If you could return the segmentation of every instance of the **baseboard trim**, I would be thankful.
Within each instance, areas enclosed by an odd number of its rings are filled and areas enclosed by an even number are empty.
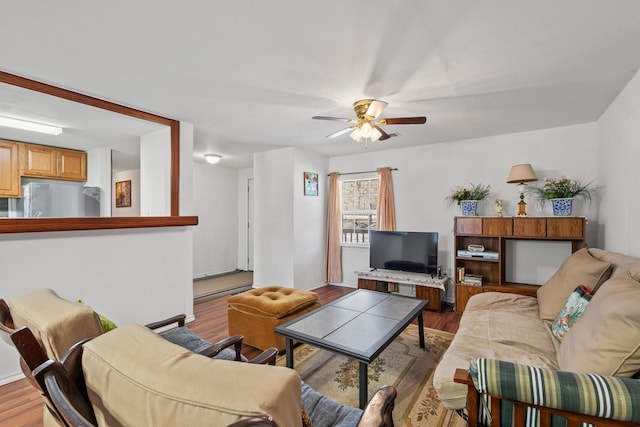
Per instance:
[[[247,291],[253,288],[253,284],[249,284],[223,290],[204,295],[198,297],[194,297],[194,304],[206,301],[212,299],[227,295],[234,295],[243,292]]]
[[[21,380],[26,378],[22,372],[18,372],[18,373],[13,374],[0,378],[0,386],[1,386],[17,381]]]

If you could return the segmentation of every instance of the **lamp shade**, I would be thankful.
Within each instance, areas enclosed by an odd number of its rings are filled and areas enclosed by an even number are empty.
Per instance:
[[[507,183],[521,183],[528,182],[537,181],[538,179],[531,165],[532,164],[520,164],[512,166],[512,167],[507,180]]]

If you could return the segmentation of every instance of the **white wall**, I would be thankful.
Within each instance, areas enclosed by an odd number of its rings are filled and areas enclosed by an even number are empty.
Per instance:
[[[238,235],[238,170],[225,167],[219,164],[213,165],[203,162],[193,162],[193,184],[194,192],[197,196],[194,200],[195,213],[199,219],[199,224],[194,230],[194,278],[204,277],[236,270],[238,263],[237,253]]]
[[[415,147],[337,157],[329,159],[329,172],[354,172],[374,170],[378,167],[388,166],[399,168],[393,174],[398,230],[411,231],[435,231],[439,233],[439,262],[445,273],[453,269],[453,242],[452,237],[453,217],[459,214],[459,208],[446,206],[445,198],[451,189],[458,185],[466,185],[470,182],[489,184],[492,190],[491,199],[480,206],[480,215],[493,215],[493,200],[501,197],[504,201],[504,214],[508,216],[516,214],[518,198],[516,186],[505,183],[511,166],[520,163],[531,163],[539,178],[565,175],[597,183],[596,124],[580,125]],[[343,248],[343,285],[357,286],[357,278],[352,272],[368,268],[368,248]],[[588,216],[591,227],[598,227],[597,207],[578,204],[574,209],[574,214]],[[527,196],[527,211],[531,216],[551,215],[550,207],[540,208]],[[445,299],[453,302],[453,287],[449,286]],[[590,244],[596,247],[595,235],[590,235]],[[554,265],[542,270],[547,271]]]
[[[140,184],[140,169],[131,170],[114,172],[111,180],[112,182],[112,195],[110,203],[112,216],[115,217],[140,216],[141,211]],[[116,197],[115,186],[117,182],[127,181],[131,181],[131,207],[116,207]]]
[[[327,193],[326,179],[328,162],[325,157],[301,150],[295,150],[293,168],[292,172],[294,209],[293,236],[294,242],[294,287],[308,289],[317,287],[326,283],[325,265],[326,251],[326,227]],[[304,172],[318,173],[318,196],[304,196]]]
[[[292,148],[284,148],[254,155],[254,227],[255,238],[254,261],[254,287],[277,285],[304,289],[308,289],[324,284],[324,271],[326,190],[320,181],[320,196],[303,196],[303,172],[315,172],[321,177],[326,176],[326,157]]]
[[[601,220],[600,235],[604,236],[604,248],[634,256],[640,256],[640,222],[637,217],[640,210],[640,201],[638,187],[638,161],[640,157],[640,72],[633,78],[604,113],[598,122],[598,138],[599,142],[598,159],[598,169],[604,191],[600,207],[599,216]]]
[[[134,322],[146,323],[181,313],[193,319],[193,244],[192,227],[163,227],[159,228],[8,234],[0,234],[0,269],[2,273],[1,296],[6,299],[29,290],[45,287],[54,289],[67,299],[81,299],[119,324]],[[0,341],[0,385],[21,377],[16,349]],[[187,162],[181,162],[180,200],[191,198],[192,168],[190,155]],[[188,132],[181,137],[181,158],[192,152],[193,139]],[[191,200],[185,200],[186,211],[180,211],[184,215],[191,215]]]
[[[294,274],[293,205],[294,183],[292,177],[292,169],[294,153],[293,147],[254,154],[254,233],[256,237],[254,244],[254,287],[261,287],[274,285],[294,287]]]
[[[170,128],[167,127],[158,131],[142,136],[140,140],[140,190],[141,194],[140,215],[145,216],[167,216],[171,214],[170,186],[171,178],[171,137]],[[181,176],[183,164],[181,157]],[[181,129],[181,141],[182,139],[183,129]]]

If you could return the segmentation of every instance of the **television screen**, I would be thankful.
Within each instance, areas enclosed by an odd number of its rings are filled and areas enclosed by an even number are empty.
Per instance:
[[[370,242],[370,268],[377,269],[398,270],[412,272],[436,274],[438,266],[438,233],[434,232],[372,231],[369,236]]]

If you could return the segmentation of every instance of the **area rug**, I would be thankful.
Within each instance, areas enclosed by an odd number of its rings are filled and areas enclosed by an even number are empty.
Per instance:
[[[389,345],[369,367],[369,399],[383,384],[391,384],[396,387],[398,395],[395,402],[394,419],[395,426],[465,427],[467,423],[453,411],[448,411],[440,402],[432,384],[433,370],[450,344],[454,334],[427,328],[425,328],[425,350],[419,347],[418,329],[417,325],[409,325],[405,331]],[[358,407],[358,361],[304,344],[294,348],[294,366],[306,383],[326,396],[343,404]],[[285,356],[280,356],[277,361],[278,365],[286,366]]]
[[[250,289],[253,282],[253,271],[237,271],[207,278],[194,280],[193,285],[194,300],[206,299],[219,296],[230,293],[239,292]]]

